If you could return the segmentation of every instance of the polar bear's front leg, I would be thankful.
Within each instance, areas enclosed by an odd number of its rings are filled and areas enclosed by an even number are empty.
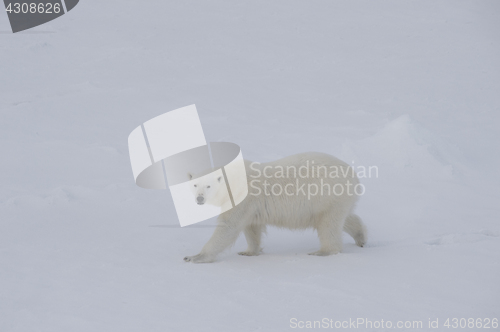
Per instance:
[[[225,249],[232,245],[236,240],[241,231],[241,227],[230,223],[222,222],[217,227],[209,241],[204,246],[199,254],[194,256],[188,256],[183,259],[187,262],[200,263],[209,263],[214,261],[217,255]]]
[[[199,263],[209,263],[214,261],[215,259],[215,257],[210,257],[206,255],[204,255],[200,253],[200,254],[192,256],[186,256],[184,259],[184,261],[188,262]]]
[[[263,251],[260,245],[261,241],[262,232],[264,231],[264,226],[253,224],[251,224],[243,230],[245,237],[247,241],[248,247],[246,251],[240,252],[237,254],[247,256],[256,256],[258,255]]]

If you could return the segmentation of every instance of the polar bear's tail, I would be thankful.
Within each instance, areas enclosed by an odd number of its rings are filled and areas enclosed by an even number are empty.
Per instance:
[[[367,230],[360,217],[352,213],[347,217],[344,225],[343,230],[351,236],[352,236],[355,241],[356,245],[362,247],[365,245],[367,238]]]

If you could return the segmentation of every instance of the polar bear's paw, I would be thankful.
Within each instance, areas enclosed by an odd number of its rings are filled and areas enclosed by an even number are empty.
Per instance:
[[[363,236],[359,236],[359,237],[354,238],[356,245],[360,247],[364,247],[364,246],[366,243],[366,241],[364,237]]]
[[[260,255],[260,252],[250,251],[241,251],[243,252],[238,252],[238,255],[249,256],[256,256]]]
[[[325,251],[319,250],[319,251],[308,253],[308,255],[324,256],[328,256],[333,255],[338,253],[339,252],[331,251]]]
[[[199,255],[190,256],[186,256],[184,259],[185,262],[200,263],[210,263],[214,261],[214,258],[204,254],[197,254]]]

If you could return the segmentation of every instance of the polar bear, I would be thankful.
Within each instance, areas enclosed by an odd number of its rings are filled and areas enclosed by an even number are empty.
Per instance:
[[[326,256],[339,253],[342,248],[342,229],[354,238],[356,244],[361,247],[366,243],[366,228],[361,219],[353,213],[357,200],[364,190],[351,166],[333,156],[323,153],[309,152],[290,156],[273,162],[263,163],[244,161],[247,175],[248,196],[239,204],[218,216],[218,224],[214,233],[198,255],[184,257],[185,262],[202,263],[213,262],[219,253],[234,244],[240,233],[244,233],[248,246],[247,250],[238,254],[248,256],[256,256],[262,252],[261,237],[267,225],[291,229],[303,229],[312,228],[317,230],[321,248],[309,255]],[[211,177],[188,174],[196,204],[208,204],[220,207],[229,207],[231,203],[225,193],[225,179],[219,174]]]

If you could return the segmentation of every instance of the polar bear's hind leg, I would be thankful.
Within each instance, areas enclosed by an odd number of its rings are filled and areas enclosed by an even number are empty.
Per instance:
[[[342,251],[342,228],[343,222],[345,218],[345,214],[340,216],[335,213],[330,214],[326,214],[320,221],[316,227],[318,235],[320,242],[320,250],[315,252],[309,253],[309,255],[326,256],[336,254]]]
[[[366,244],[367,238],[367,232],[366,227],[363,223],[360,217],[355,214],[351,213],[346,219],[343,229],[346,232],[351,236],[352,236],[357,246],[362,247]]]

